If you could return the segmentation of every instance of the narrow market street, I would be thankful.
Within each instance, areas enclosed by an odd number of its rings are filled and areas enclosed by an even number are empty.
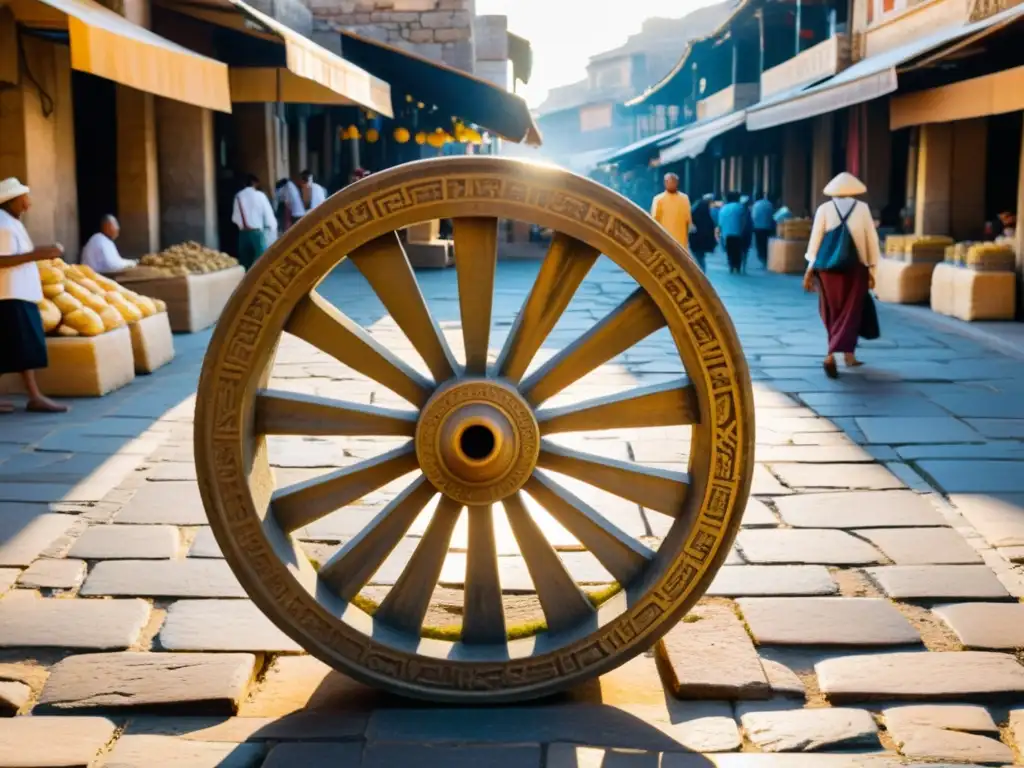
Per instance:
[[[825,340],[814,296],[802,293],[799,277],[768,274],[755,265],[748,276],[728,275],[720,253],[710,259],[709,274],[739,332],[754,382],[757,411],[757,462],[752,493],[734,549],[699,606],[653,651],[558,699],[514,707],[460,708],[404,702],[353,682],[309,656],[260,614],[233,577],[207,524],[193,467],[192,422],[195,391],[209,332],[177,337],[174,363],[104,398],[74,401],[71,415],[0,414],[0,767],[49,766],[280,768],[284,766],[404,766],[419,762],[479,768],[659,766],[678,768],[841,768],[954,763],[1009,765],[1024,758],[1024,352],[990,346],[901,308],[879,305],[883,337],[862,347],[864,366],[829,381],[820,369]],[[295,339],[278,350],[273,387],[397,408],[396,396]],[[394,438],[270,438],[270,455],[280,489],[395,447]],[[566,402],[678,377],[683,369],[664,329],[565,391]],[[598,433],[562,441],[596,454],[665,469],[687,469],[683,427]],[[636,284],[602,256],[544,346],[548,358],[616,307]],[[345,264],[318,290],[416,369],[427,370],[357,272]],[[325,562],[403,488],[399,481],[295,533],[314,562]],[[498,267],[490,356],[496,355],[537,273],[538,261],[504,261]],[[537,596],[514,540],[498,520],[498,551],[506,614],[526,623],[535,617]],[[455,269],[417,272],[425,297],[457,357],[463,353]],[[441,627],[462,608],[466,531],[457,526],[427,621]],[[661,540],[667,518],[597,490],[586,499],[623,530],[650,544]],[[595,562],[544,524],[576,581],[597,592],[613,581]],[[426,528],[419,520],[366,590],[372,600],[385,596]]]

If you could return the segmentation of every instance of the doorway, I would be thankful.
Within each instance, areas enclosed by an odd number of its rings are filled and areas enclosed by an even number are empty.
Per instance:
[[[117,182],[117,144],[116,83],[81,71],[72,70],[72,87],[78,207],[80,242],[84,245],[91,236],[98,231],[101,218],[107,214],[116,214],[118,207]]]

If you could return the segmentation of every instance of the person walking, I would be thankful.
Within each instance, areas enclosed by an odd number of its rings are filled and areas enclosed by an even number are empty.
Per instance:
[[[690,228],[693,220],[690,203],[688,196],[678,190],[678,176],[672,172],[664,175],[664,192],[654,197],[651,210],[651,216],[668,231],[671,236],[685,249],[689,249]],[[702,262],[698,262],[702,270],[704,266]]]
[[[325,201],[327,197],[326,189],[315,181],[313,173],[309,170],[305,170],[300,174],[301,186],[300,190],[303,206],[307,213],[317,207]]]
[[[847,368],[861,365],[855,354],[858,337],[878,338],[877,315],[869,292],[874,286],[873,270],[880,259],[879,239],[871,212],[866,203],[854,199],[867,191],[865,185],[853,175],[844,172],[836,176],[824,189],[824,194],[831,198],[816,209],[806,256],[808,266],[803,279],[803,287],[807,292],[819,292],[819,311],[828,335],[828,347],[822,366],[828,378],[838,378],[835,355],[842,352]]]
[[[735,273],[741,273],[743,265],[743,253],[744,233],[747,216],[747,210],[739,201],[740,197],[738,192],[731,191],[726,194],[726,203],[718,213],[718,227],[721,240],[725,247],[730,274]]]
[[[9,373],[20,373],[29,399],[25,409],[31,412],[54,413],[68,412],[69,408],[50,399],[41,392],[34,371],[48,367],[48,354],[43,324],[38,304],[44,298],[40,274],[36,262],[63,258],[64,250],[60,244],[38,247],[34,245],[21,219],[31,206],[30,189],[14,177],[0,181],[0,376]],[[15,407],[12,403],[0,400],[0,414],[13,412]]]
[[[259,179],[250,173],[247,178],[247,186],[237,193],[233,204],[232,221],[239,229],[238,242],[238,261],[248,271],[267,248],[268,244],[277,238],[277,218],[268,198],[259,188]]]
[[[755,245],[757,256],[763,267],[767,265],[769,239],[774,230],[774,207],[766,192],[755,201],[751,210]]]
[[[717,246],[715,231],[716,227],[711,208],[713,200],[713,195],[707,194],[700,199],[693,210],[693,231],[690,237],[690,246],[691,252],[702,269],[706,271],[706,261],[707,255],[713,253]]]

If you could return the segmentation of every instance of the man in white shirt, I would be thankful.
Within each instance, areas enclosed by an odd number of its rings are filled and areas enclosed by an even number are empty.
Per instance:
[[[137,265],[137,261],[122,258],[115,243],[120,233],[119,221],[112,215],[108,214],[101,219],[100,231],[92,235],[81,252],[81,258],[82,264],[91,268],[101,274],[110,274],[133,268]]]
[[[309,211],[314,209],[325,201],[327,196],[326,189],[322,186],[315,182],[312,171],[305,170],[300,174],[302,200],[305,211]]]
[[[301,192],[296,184],[291,179],[283,179],[277,183],[276,192],[276,203],[283,208],[282,226],[285,230],[306,213]]]
[[[236,194],[233,206],[232,221],[239,229],[238,260],[247,271],[266,250],[268,244],[277,238],[277,221],[276,216],[268,198],[259,188],[259,178],[250,174],[247,178],[247,186]]]

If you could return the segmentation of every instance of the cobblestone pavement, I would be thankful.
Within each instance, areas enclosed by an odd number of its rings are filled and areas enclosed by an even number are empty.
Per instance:
[[[362,687],[305,655],[252,607],[219,554],[197,493],[191,450],[192,399],[207,334],[176,338],[180,357],[170,367],[102,400],[77,402],[70,417],[0,416],[0,716],[0,754],[0,768],[32,766],[400,766],[422,756],[453,766],[548,768],[607,766],[787,768],[953,764],[1009,765],[1024,752],[1024,604],[1024,460],[1024,361],[882,307],[883,339],[864,346],[866,366],[829,382],[820,371],[823,338],[813,297],[802,295],[798,279],[762,274],[730,278],[716,262],[712,276],[738,327],[755,378],[758,450],[753,492],[733,554],[694,613],[651,653],[558,700],[517,707],[457,709],[410,704]],[[283,345],[274,374],[277,388],[390,405],[395,397],[298,343]],[[386,441],[285,438],[270,445],[279,487],[386,450]],[[680,375],[681,368],[663,332],[580,382],[566,397],[578,398]],[[567,344],[633,289],[624,274],[601,260],[549,340],[547,354]],[[647,430],[586,438],[587,451],[667,467],[684,465],[687,441],[668,430]],[[342,269],[325,282],[323,292],[400,352],[396,328],[353,271]],[[346,516],[332,515],[297,532],[312,557],[320,560],[353,535],[401,483],[367,498]],[[493,346],[499,347],[536,271],[535,262],[500,265]],[[457,354],[461,352],[454,270],[420,274],[423,289]],[[499,542],[507,611],[527,617],[536,609],[529,578],[510,535]],[[457,530],[429,619],[440,624],[458,617],[466,532]],[[656,542],[667,520],[611,497],[586,497],[629,533]],[[598,588],[611,578],[549,522],[546,528],[576,579]],[[385,593],[410,549],[403,544],[375,577],[370,593]]]

